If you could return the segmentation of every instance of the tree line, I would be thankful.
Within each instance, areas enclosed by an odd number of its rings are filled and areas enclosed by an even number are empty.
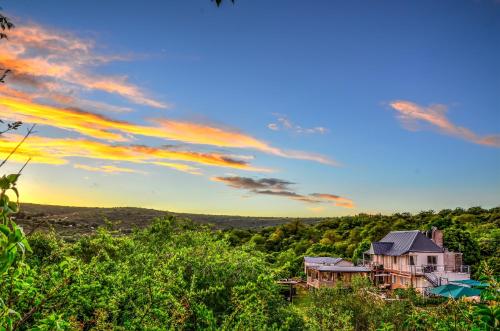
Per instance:
[[[430,231],[434,226],[444,231],[444,246],[451,251],[463,253],[463,264],[471,266],[473,276],[479,275],[481,262],[486,262],[496,274],[500,274],[500,207],[485,209],[476,206],[468,209],[457,208],[438,211],[423,211],[417,214],[403,213],[396,213],[392,215],[378,215],[361,214],[354,216],[348,216],[329,218],[313,224],[305,224],[298,220],[282,225],[264,228],[259,230],[233,229],[228,231],[228,240],[236,246],[252,242],[257,250],[267,253],[270,262],[283,268],[284,276],[300,276],[302,271],[302,261],[304,256],[332,256],[345,258],[356,263],[362,258],[362,253],[369,248],[371,242],[381,240],[389,231],[406,230],[413,230]]]

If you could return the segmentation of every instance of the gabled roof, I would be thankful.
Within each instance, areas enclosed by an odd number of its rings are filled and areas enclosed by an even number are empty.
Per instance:
[[[392,242],[373,242],[369,251],[370,254],[382,255],[384,254],[392,248],[393,244]]]
[[[305,263],[320,264],[326,264],[333,265],[343,260],[342,258],[336,257],[304,257],[304,261]]]
[[[371,254],[381,255],[398,256],[410,252],[432,252],[439,253],[443,252],[443,248],[434,243],[432,240],[425,236],[419,230],[415,230],[411,231],[394,231],[390,232],[379,242],[373,242],[368,253]]]

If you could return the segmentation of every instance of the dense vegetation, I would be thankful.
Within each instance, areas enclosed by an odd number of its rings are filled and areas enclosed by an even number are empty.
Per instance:
[[[336,256],[351,259],[355,262],[362,258],[362,252],[368,249],[371,241],[378,241],[390,231],[399,230],[416,230],[429,231],[432,227],[436,227],[444,231],[444,244],[449,250],[463,253],[464,264],[471,266],[473,274],[480,274],[480,261],[488,262],[496,275],[500,274],[500,207],[485,209],[478,207],[474,207],[466,210],[459,208],[452,210],[443,210],[439,212],[427,211],[413,215],[409,213],[399,213],[387,216],[383,215],[369,215],[365,214],[327,219],[311,225],[306,225],[299,221],[295,221],[281,226],[269,227],[259,230],[232,229],[229,234],[229,239],[234,246],[249,242],[254,244],[257,249],[267,254],[270,261],[283,269],[283,276],[297,276],[302,272],[302,256],[315,255]]]
[[[14,295],[8,286],[1,287],[2,297],[16,304],[16,310],[21,313],[27,324],[49,324],[58,322],[61,328],[106,330],[113,329],[213,329],[217,327],[228,329],[249,329],[252,325],[281,326],[287,328],[299,328],[301,321],[287,306],[274,282],[273,272],[260,253],[247,248],[234,249],[224,240],[207,229],[196,226],[189,222],[169,218],[159,220],[150,227],[127,236],[113,236],[113,232],[102,229],[93,236],[86,236],[71,244],[64,243],[52,235],[35,234],[30,241],[34,252],[16,272],[5,279],[8,285],[10,276],[15,278]],[[36,310],[31,314],[24,309],[31,306]]]
[[[478,306],[465,302],[425,300],[411,291],[402,291],[397,294],[404,300],[385,302],[375,295],[376,291],[365,278],[356,280],[352,289],[337,288],[305,293],[292,305],[287,302],[275,281],[283,275],[283,253],[274,263],[269,263],[271,255],[258,250],[254,240],[236,247],[231,243],[232,233],[212,230],[185,220],[170,217],[156,220],[150,227],[125,235],[112,231],[112,225],[98,230],[95,234],[83,236],[74,242],[64,242],[54,233],[36,233],[29,237],[32,253],[15,261],[2,276],[0,296],[7,310],[0,314],[1,325],[8,329],[59,330],[155,330],[174,329],[279,330],[332,330],[336,329],[351,330],[381,329],[386,330],[418,330],[441,329],[468,330],[474,328],[487,329],[481,320]],[[491,319],[494,314],[491,304],[486,306],[485,316]],[[483,272],[490,276],[492,285],[498,287],[487,268]]]

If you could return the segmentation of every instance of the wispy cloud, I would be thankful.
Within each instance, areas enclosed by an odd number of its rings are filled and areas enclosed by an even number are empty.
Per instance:
[[[109,117],[91,112],[75,109],[62,108],[44,105],[12,97],[0,97],[0,109],[8,110],[5,117],[14,120],[20,120],[38,123],[72,131],[94,138],[118,142],[131,141],[131,135],[139,135],[160,138],[194,144],[215,146],[219,147],[252,149],[287,158],[309,160],[331,165],[338,165],[335,161],[323,155],[301,151],[285,150],[274,147],[265,142],[246,134],[237,131],[204,124],[164,119],[157,119],[151,120],[156,126],[139,125],[123,121],[114,120]]]
[[[95,67],[115,61],[128,60],[125,56],[110,55],[98,53],[95,42],[91,40],[85,40],[68,33],[48,29],[38,25],[30,25],[13,29],[9,34],[9,43],[4,43],[0,51],[0,66],[13,70],[10,79],[16,90],[32,92],[34,98],[44,97],[58,103],[64,103],[64,98],[56,98],[60,96],[74,95],[71,100],[73,104],[78,99],[75,95],[87,91],[98,90],[121,96],[132,102],[157,108],[167,108],[168,104],[153,98],[136,85],[129,82],[127,76],[118,76],[100,75],[93,73]]]
[[[478,144],[493,147],[500,147],[500,134],[495,134],[483,136],[477,134],[467,128],[458,126],[451,122],[446,116],[447,110],[447,106],[438,104],[425,107],[411,102],[402,100],[390,102],[391,107],[398,112],[398,116],[404,127],[409,130],[413,131],[421,129],[421,124],[427,124],[436,129],[442,133],[452,136]]]
[[[309,196],[326,201],[330,201],[336,205],[336,206],[348,208],[354,208],[354,202],[351,200],[337,195],[321,193],[313,193]]]
[[[171,168],[180,171],[188,173],[194,175],[202,175],[202,173],[200,169],[186,164],[177,163],[160,161],[153,161],[152,164],[165,167]]]
[[[232,148],[244,148],[257,150],[266,153],[287,158],[297,159],[313,161],[329,165],[337,166],[338,163],[326,156],[320,154],[302,151],[286,150],[275,147],[266,142],[244,133],[239,132],[233,129],[219,127],[212,125],[197,123],[168,120],[166,119],[159,119],[154,121],[159,124],[163,130],[164,134],[170,139],[179,140],[187,143],[213,145],[214,146]]]
[[[97,172],[110,173],[108,174],[117,173],[139,173],[144,174],[144,172],[135,169],[116,166],[112,165],[93,166],[82,164],[73,164],[74,168],[88,171]]]
[[[273,114],[276,118],[276,122],[270,123],[266,126],[270,129],[274,131],[278,131],[282,130],[291,131],[298,134],[326,134],[329,130],[322,126],[318,126],[309,128],[305,128],[299,125],[294,124],[287,116],[280,114]]]
[[[14,156],[13,160],[23,162],[29,157],[33,157],[33,162],[58,165],[69,163],[71,158],[82,158],[135,163],[144,163],[168,167],[194,174],[199,174],[199,169],[185,164],[178,164],[170,162],[173,160],[209,166],[222,167],[250,171],[266,172],[270,169],[252,167],[247,161],[235,159],[220,153],[203,153],[184,150],[137,145],[111,145],[106,143],[82,139],[66,139],[31,136],[19,149]],[[17,135],[9,135],[0,139],[0,154],[9,153],[21,137]]]
[[[265,190],[288,190],[290,185],[294,184],[294,183],[274,178],[268,178],[256,179],[245,177],[231,176],[233,177],[215,177],[211,180],[222,182],[234,188],[252,190],[264,189]]]
[[[266,178],[256,179],[247,177],[230,176],[225,177],[216,177],[210,178],[214,181],[223,183],[230,187],[245,190],[253,194],[279,196],[302,202],[314,204],[328,203],[338,207],[353,209],[355,206],[352,200],[336,195],[324,193],[314,193],[306,195],[298,193],[290,187],[294,183],[284,180],[273,178]]]
[[[135,132],[148,131],[147,128],[143,128],[124,122],[109,119],[108,117],[90,112],[74,109],[67,109],[44,105],[14,98],[0,97],[0,109],[4,109],[6,112],[3,116],[3,118],[41,124],[67,130],[74,131],[89,137],[111,141],[127,141],[131,139],[124,134],[116,131],[124,131],[128,129],[134,129]]]

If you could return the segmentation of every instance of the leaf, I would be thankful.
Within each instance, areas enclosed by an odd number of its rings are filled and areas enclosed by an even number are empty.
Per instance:
[[[16,194],[16,198],[19,199],[19,193],[17,188],[15,187],[11,187],[10,189]]]
[[[32,253],[32,249],[30,245],[29,244],[28,240],[26,238],[25,236],[21,242],[21,244],[22,242],[26,250],[27,251],[31,253]]]
[[[11,174],[7,176],[7,179],[11,184],[15,184],[20,176],[20,174]]]
[[[0,189],[5,190],[10,188],[10,182],[6,176],[2,176],[1,178],[0,176]]]
[[[8,206],[10,210],[14,213],[17,213],[19,210],[17,202],[10,201],[12,202],[9,202]]]

